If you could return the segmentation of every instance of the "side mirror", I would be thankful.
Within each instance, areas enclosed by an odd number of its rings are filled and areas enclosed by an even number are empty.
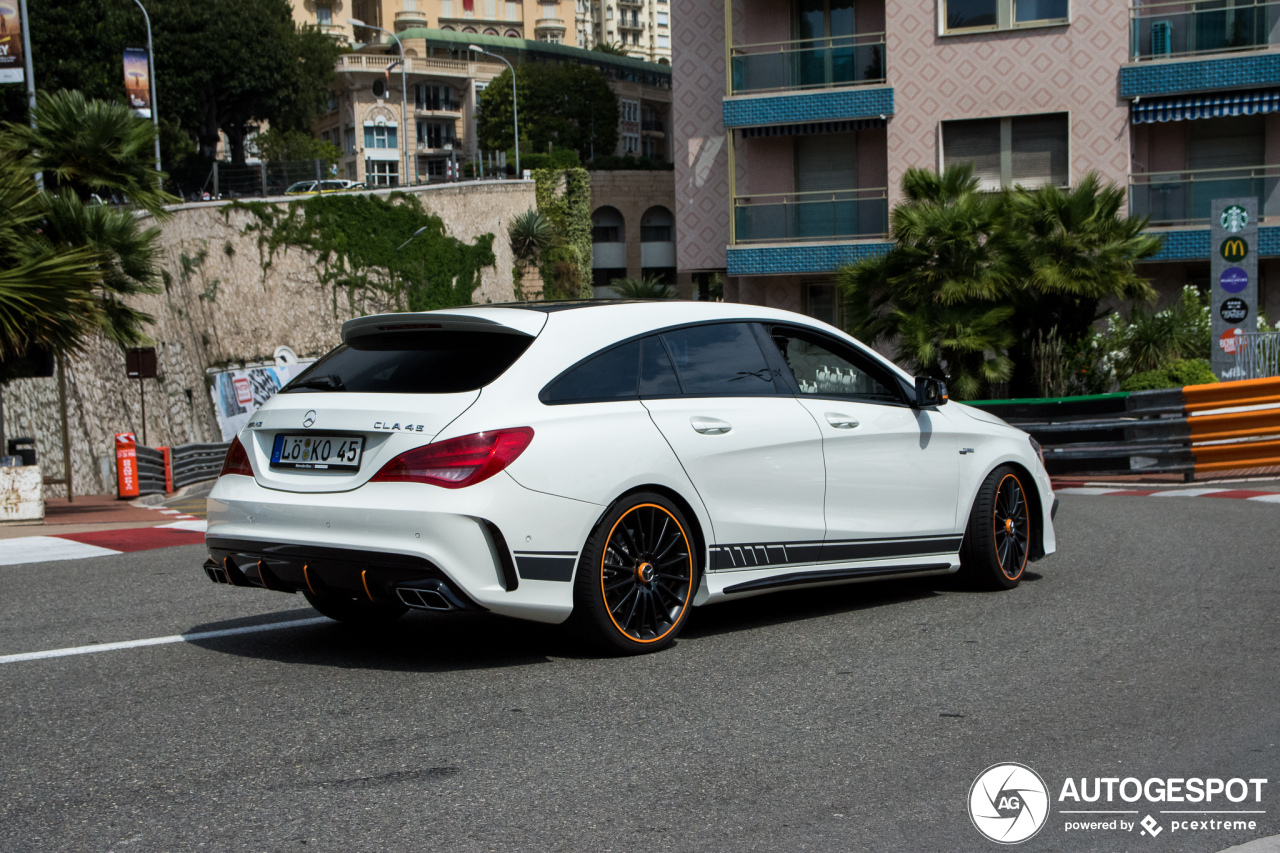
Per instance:
[[[945,383],[939,380],[927,378],[916,378],[916,392],[915,407],[920,408],[931,408],[945,404],[949,400]]]

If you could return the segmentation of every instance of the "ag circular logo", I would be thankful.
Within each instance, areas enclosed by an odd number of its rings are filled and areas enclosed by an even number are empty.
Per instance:
[[[1249,249],[1247,243],[1243,238],[1237,237],[1230,237],[1222,242],[1220,249],[1221,256],[1227,261],[1235,263],[1242,261],[1247,257]]]
[[[314,425],[317,416],[315,410],[310,410],[304,415],[303,424],[304,428],[309,428]]]
[[[991,766],[976,778],[970,790],[968,805],[970,817],[976,829],[991,841],[1004,844],[1017,844],[1032,838],[1045,824],[1049,811],[1049,797],[1046,785],[1040,776],[1031,768],[1015,763],[1002,763]]]
[[[1223,271],[1220,277],[1220,284],[1225,291],[1229,293],[1239,293],[1247,288],[1249,281],[1248,274],[1243,270],[1237,267],[1230,267]]]
[[[1249,224],[1249,217],[1247,211],[1242,207],[1238,205],[1232,205],[1225,208],[1220,218],[1220,224],[1226,230],[1232,233],[1236,233],[1244,229]]]
[[[1224,301],[1220,308],[1220,315],[1223,320],[1229,323],[1238,323],[1243,321],[1249,316],[1249,309],[1247,304],[1242,299],[1236,298],[1231,298]]]

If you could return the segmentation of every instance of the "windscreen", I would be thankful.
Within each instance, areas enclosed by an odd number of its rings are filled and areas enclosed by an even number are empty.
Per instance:
[[[502,333],[466,331],[416,331],[365,336],[340,346],[317,361],[285,387],[281,392],[336,392],[414,394],[445,394],[475,391],[494,381],[520,357],[533,341],[532,337]]]

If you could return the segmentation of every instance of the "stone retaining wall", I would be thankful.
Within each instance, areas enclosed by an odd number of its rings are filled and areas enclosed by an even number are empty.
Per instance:
[[[285,344],[303,357],[318,356],[338,343],[341,324],[349,318],[392,308],[367,295],[351,301],[345,289],[337,292],[320,282],[315,255],[295,248],[281,249],[264,272],[256,234],[243,232],[252,215],[236,209],[224,217],[221,203],[175,206],[172,219],[164,224],[161,238],[165,293],[138,298],[133,304],[157,318],[149,333],[156,341],[160,378],[145,380],[147,445],[158,446],[220,441],[205,371],[212,366],[270,360],[276,347]],[[126,379],[124,352],[102,340],[94,340],[84,354],[67,361],[69,426],[75,494],[106,494],[115,492],[113,433],[132,431],[143,441],[139,381]],[[474,297],[477,303],[513,300],[512,272],[514,261],[506,235],[508,222],[516,215],[536,206],[533,181],[440,185],[413,190],[430,212],[441,217],[450,235],[469,243],[485,233],[494,233],[495,266],[485,270]],[[57,379],[15,380],[3,388],[4,436],[35,436],[41,469],[47,477],[60,478],[63,470]],[[63,494],[62,486],[49,486],[46,493]]]

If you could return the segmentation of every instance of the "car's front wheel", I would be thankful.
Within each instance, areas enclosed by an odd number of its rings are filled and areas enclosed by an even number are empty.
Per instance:
[[[343,623],[361,627],[374,627],[392,622],[405,614],[408,608],[403,605],[390,603],[383,603],[326,595],[318,595],[303,590],[303,595],[313,608],[326,617]]]
[[[689,523],[679,508],[661,494],[637,493],[622,499],[609,510],[588,539],[579,564],[574,591],[574,620],[591,643],[617,653],[636,654],[662,649],[674,640],[687,618],[697,579],[697,560]]]
[[[1023,475],[1008,465],[996,468],[984,481],[975,499],[961,550],[961,573],[973,586],[984,589],[1011,589],[1017,586],[1024,573],[1030,555],[1032,530],[1031,512]]]

